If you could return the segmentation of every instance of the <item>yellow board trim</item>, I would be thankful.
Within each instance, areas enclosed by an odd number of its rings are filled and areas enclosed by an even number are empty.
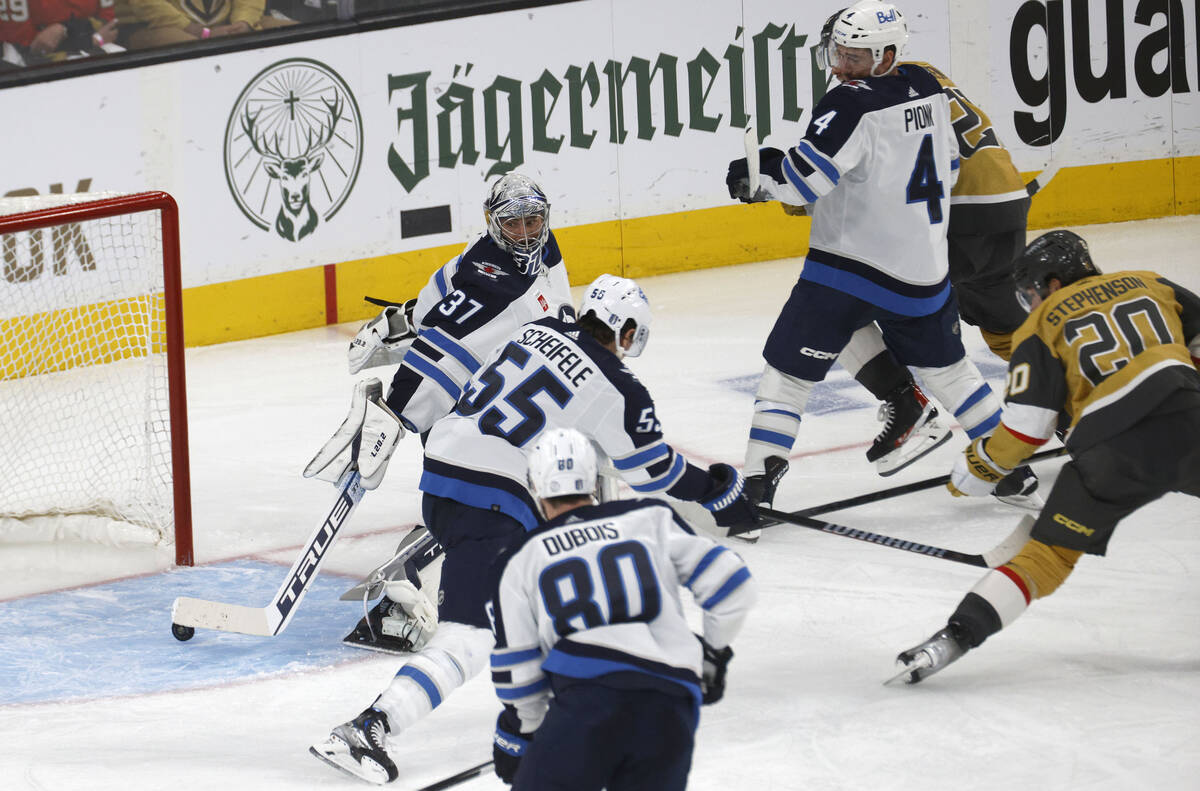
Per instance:
[[[619,220],[555,229],[575,286],[587,283],[606,271],[634,278],[805,255],[811,219],[785,215],[777,203],[751,205],[735,204],[722,207]],[[1029,218],[1030,230],[1200,213],[1200,156],[1064,168],[1033,200]],[[324,266],[184,290],[185,344],[193,346],[232,341],[326,325]],[[365,320],[379,310],[361,299],[364,295],[396,300],[414,297],[433,271],[462,250],[459,244],[349,261],[336,265],[337,319],[341,322]],[[1026,182],[1038,172],[1023,173]]]

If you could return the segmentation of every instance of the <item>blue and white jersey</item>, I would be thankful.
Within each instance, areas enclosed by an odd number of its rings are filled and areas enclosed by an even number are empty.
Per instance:
[[[693,533],[664,502],[655,500],[626,500],[576,508],[525,535],[522,542],[501,556],[493,570],[494,594],[488,608],[496,640],[491,660],[493,681],[501,702],[514,706],[521,718],[521,732],[528,733],[540,725],[551,693],[548,673],[621,688],[654,689],[700,699],[702,649],[684,615],[679,586],[687,587],[703,611],[703,637],[716,649],[732,643],[757,595],[749,570],[737,553]]]
[[[419,294],[413,316],[419,332],[394,375],[386,402],[410,430],[420,433],[428,430],[436,420],[449,413],[461,395],[463,386],[478,370],[483,359],[514,330],[527,322],[547,316],[574,316],[567,274],[555,237],[551,232],[543,252],[544,271],[534,278],[520,273],[510,257],[486,233],[470,244],[463,253],[437,270]]]
[[[419,487],[422,491],[482,509],[502,511],[532,530],[539,522],[534,501],[526,486],[527,454],[545,428],[574,428],[592,439],[636,492],[652,495],[666,493],[681,500],[702,500],[710,487],[710,476],[677,453],[664,439],[649,392],[616,355],[574,324],[550,318],[527,324],[502,341],[465,387],[454,412],[437,422],[426,439],[424,469]]]
[[[921,316],[935,312],[949,297],[947,235],[951,190],[958,176],[959,151],[946,96],[936,78],[920,66],[905,63],[891,75],[843,83],[826,94],[813,110],[813,119],[800,143],[786,152],[783,162],[784,184],[767,177],[761,185],[775,198],[789,204],[813,204],[810,246],[801,277],[833,288],[902,315]]]

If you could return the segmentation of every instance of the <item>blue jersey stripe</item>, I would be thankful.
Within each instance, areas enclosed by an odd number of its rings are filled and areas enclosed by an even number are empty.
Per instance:
[[[818,198],[817,194],[811,189],[800,175],[796,171],[788,159],[784,157],[783,164],[784,174],[788,180],[808,203],[814,203]]]
[[[834,163],[815,149],[806,141],[801,141],[796,148],[811,162],[835,185],[839,182],[840,176],[840,172]]]
[[[732,592],[750,578],[750,573],[747,568],[743,567],[736,572],[711,596],[700,605],[705,609],[710,609],[718,604],[722,601]]]
[[[955,417],[959,417],[972,407],[983,399],[992,392],[990,386],[984,383],[966,399],[954,413]]]
[[[997,410],[984,421],[973,428],[967,431],[969,438],[973,440],[989,433],[1001,422],[1001,411]]]
[[[795,437],[782,433],[755,427],[752,427],[749,434],[750,439],[764,442],[790,450],[794,443]]]
[[[411,665],[405,665],[397,672],[397,676],[401,676],[411,678],[422,688],[429,698],[433,708],[436,708],[442,701],[442,697],[433,681],[427,674]]]
[[[683,472],[686,465],[686,461],[681,454],[676,454],[670,471],[664,477],[642,484],[630,484],[632,489],[639,492],[651,492],[664,491],[673,486]]]
[[[499,652],[494,652],[491,657],[491,667],[495,668],[500,667],[507,667],[540,658],[541,654],[540,649],[535,648],[503,653]]]
[[[527,532],[538,526],[539,520],[528,503],[511,493],[498,488],[472,483],[424,470],[419,483],[420,490],[436,496],[444,497],[460,503],[485,510],[491,510],[495,505],[501,511],[521,523]]]
[[[685,583],[686,587],[690,588],[692,584],[726,549],[721,546],[716,546],[706,553],[697,564],[694,570]]]
[[[689,691],[698,705],[701,699],[699,684],[652,671],[638,664],[635,657],[628,656],[626,661],[588,657],[574,656],[555,649],[551,652],[543,666],[546,671],[574,678],[595,678],[609,674],[633,671],[677,684]]]
[[[460,388],[447,374],[434,364],[415,354],[406,354],[403,360],[403,364],[411,368],[426,378],[436,382],[456,403],[461,394]]]
[[[666,444],[660,442],[625,457],[612,460],[614,467],[619,470],[628,470],[649,465],[652,462],[670,453],[670,449]]]
[[[950,294],[950,286],[948,278],[942,282],[936,292],[927,297],[914,297],[902,295],[857,274],[825,265],[808,257],[805,262],[801,278],[848,294],[895,313],[906,316],[925,316],[934,313],[944,305]]]
[[[449,290],[445,274],[445,267],[443,266],[437,270],[434,277],[435,285],[441,297],[445,297]],[[459,259],[461,261],[461,255]]]
[[[431,343],[449,354],[457,360],[472,373],[476,372],[480,366],[479,362],[468,350],[436,328],[421,331],[420,336]]]
[[[505,688],[496,688],[497,697],[505,701],[520,699],[544,690],[549,688],[549,680],[544,677],[535,682],[521,687]]]

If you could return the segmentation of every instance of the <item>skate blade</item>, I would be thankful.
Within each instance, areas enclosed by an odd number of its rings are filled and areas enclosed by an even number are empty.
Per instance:
[[[1046,502],[1039,493],[1035,491],[1027,495],[1018,495],[1004,496],[994,495],[996,500],[1008,506],[1036,513],[1040,513]]]
[[[875,462],[878,474],[882,477],[894,475],[930,453],[950,440],[952,433],[951,429],[938,425],[937,429],[938,433],[927,434],[917,442],[914,448],[909,450],[903,446],[890,454],[886,455]]]
[[[902,670],[887,679],[882,683],[887,687],[901,681],[909,685],[917,683],[921,680],[920,676],[913,678],[913,674],[929,668],[931,664],[926,654],[922,653],[914,657],[912,661],[906,664]]]
[[[349,776],[377,785],[383,785],[388,782],[386,772],[382,768],[378,768],[379,774],[373,773],[347,753],[335,752],[325,749],[325,745],[313,745],[308,749],[311,754],[329,766]]]

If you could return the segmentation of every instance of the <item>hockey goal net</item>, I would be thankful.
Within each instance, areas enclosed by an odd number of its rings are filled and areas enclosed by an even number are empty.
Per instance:
[[[126,195],[88,194],[0,198],[0,541],[28,543],[63,540],[93,541],[116,546],[174,544],[176,564],[192,564],[192,550],[177,206],[165,192]]]

